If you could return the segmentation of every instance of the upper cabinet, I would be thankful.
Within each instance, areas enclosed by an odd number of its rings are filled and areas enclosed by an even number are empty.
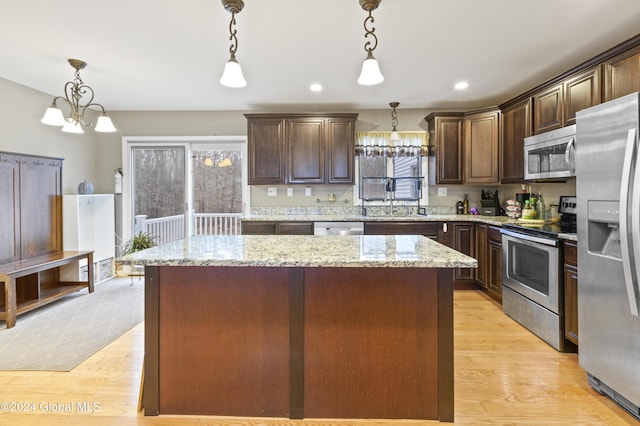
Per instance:
[[[524,181],[524,138],[531,136],[532,128],[531,122],[532,98],[528,97],[502,110],[501,129],[500,172],[500,179],[501,183],[518,183]]]
[[[248,138],[249,184],[257,185],[274,184],[352,184],[354,180],[354,156],[355,122],[358,114],[245,114],[248,121]]]
[[[425,117],[432,145],[435,146],[435,168],[436,184],[489,183],[499,183],[499,119],[500,113],[497,108],[467,113],[432,113]]]
[[[493,107],[493,109],[471,113],[465,115],[464,122],[464,143],[465,161],[464,159],[465,179],[465,183],[499,183],[499,110]]]
[[[640,91],[640,45],[628,50],[612,58],[605,61],[603,65],[605,81],[604,86],[604,100],[606,101],[621,97],[634,92]]]
[[[463,125],[464,113],[431,113],[424,119],[427,123],[428,127],[429,136],[431,140],[430,144],[435,147],[435,153],[436,165],[435,170],[436,184],[459,184],[463,183]]]
[[[602,103],[601,89],[600,66],[596,66],[586,70],[570,76],[559,83],[534,94],[534,135],[570,125],[575,124],[575,115],[577,111]]]

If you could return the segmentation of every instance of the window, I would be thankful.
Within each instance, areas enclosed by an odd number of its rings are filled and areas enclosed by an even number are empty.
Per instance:
[[[427,144],[427,132],[399,132],[401,140],[393,144],[388,140],[391,132],[360,132],[356,134],[357,191],[359,199],[372,205],[381,204],[392,198],[397,201],[415,202],[426,203],[428,198],[428,191],[422,189],[426,181],[424,177],[427,172],[427,163],[424,148]]]

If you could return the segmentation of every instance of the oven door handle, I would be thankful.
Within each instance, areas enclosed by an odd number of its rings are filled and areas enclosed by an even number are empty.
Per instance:
[[[557,246],[557,241],[552,239],[543,238],[511,231],[503,229],[500,231],[504,235],[511,236],[511,237],[523,240],[542,244],[552,246]]]

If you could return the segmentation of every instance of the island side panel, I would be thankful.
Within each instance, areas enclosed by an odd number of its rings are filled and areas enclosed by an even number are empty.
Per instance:
[[[305,388],[304,413],[306,418],[374,418],[439,419],[439,349],[438,270],[419,268],[305,268],[305,310],[304,314],[305,344],[304,352]]]
[[[288,270],[281,268],[162,266],[159,270],[159,414],[187,414],[283,417],[289,416],[289,299]]]
[[[443,422],[454,422],[454,355],[453,351],[454,345],[453,312],[453,286],[451,278],[452,269],[439,269],[438,301],[439,331],[438,335],[439,365],[439,420]]]

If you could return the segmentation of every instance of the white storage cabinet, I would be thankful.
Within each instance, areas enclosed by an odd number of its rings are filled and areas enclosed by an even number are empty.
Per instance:
[[[106,280],[114,276],[115,242],[115,225],[114,194],[92,194],[90,195],[63,195],[63,244],[64,250],[93,250],[94,272],[94,278],[96,283]],[[84,279],[89,271],[85,261],[60,271],[64,279],[71,281]]]

